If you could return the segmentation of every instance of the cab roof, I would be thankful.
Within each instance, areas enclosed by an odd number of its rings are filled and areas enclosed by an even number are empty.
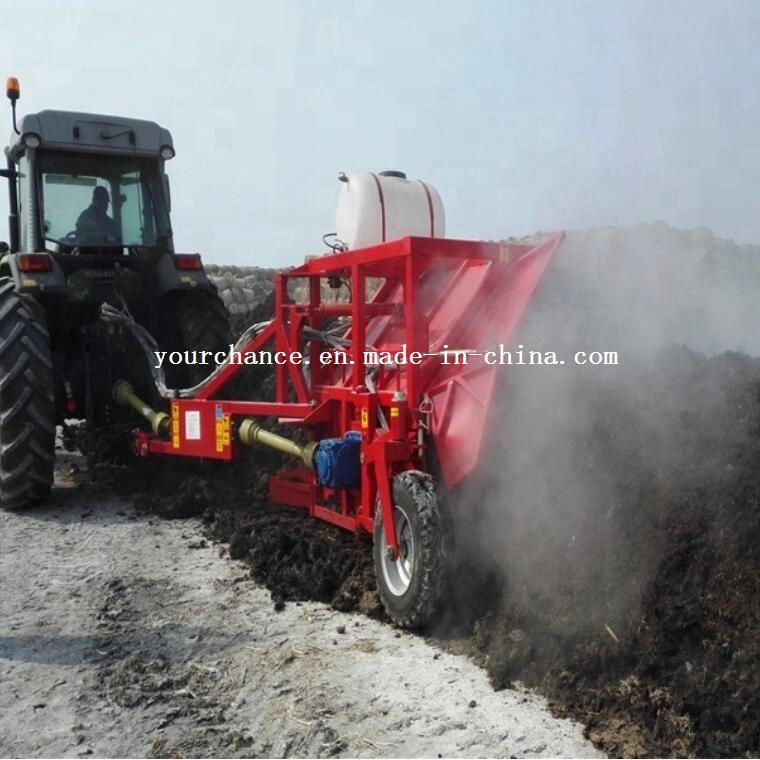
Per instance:
[[[170,132],[151,121],[116,116],[53,110],[44,110],[37,113],[24,115],[20,124],[20,134],[12,134],[6,152],[16,160],[25,150],[23,139],[29,132],[39,136],[41,148],[121,155],[133,155],[158,157],[162,147],[174,147]]]

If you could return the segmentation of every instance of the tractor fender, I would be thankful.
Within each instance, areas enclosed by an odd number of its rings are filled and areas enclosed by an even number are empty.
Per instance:
[[[61,268],[53,256],[48,255],[50,268],[46,270],[22,271],[19,267],[19,256],[23,254],[8,253],[0,261],[0,276],[10,277],[13,281],[17,292],[36,295],[47,294],[58,294],[66,292],[66,278]]]
[[[203,269],[180,269],[176,267],[174,255],[162,255],[153,269],[154,283],[158,297],[162,297],[170,292],[196,289],[217,292],[216,286],[211,282]]]

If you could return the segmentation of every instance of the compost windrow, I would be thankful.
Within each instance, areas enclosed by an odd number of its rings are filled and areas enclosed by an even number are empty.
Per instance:
[[[518,680],[541,688],[560,713],[583,720],[589,737],[615,756],[757,756],[760,751],[760,729],[754,717],[760,709],[760,553],[760,362],[732,353],[710,358],[675,348],[663,353],[649,369],[623,383],[586,377],[566,394],[577,413],[560,417],[561,427],[553,437],[529,432],[516,409],[504,409],[503,428],[523,431],[513,445],[527,447],[540,463],[526,474],[526,458],[501,452],[498,471],[487,472],[457,506],[460,534],[470,528],[462,579],[475,578],[492,590],[490,604],[472,604],[473,593],[464,587],[457,590],[451,624],[472,632],[472,646],[498,689]],[[476,521],[464,517],[467,503],[478,505]],[[472,557],[487,557],[473,568]]]

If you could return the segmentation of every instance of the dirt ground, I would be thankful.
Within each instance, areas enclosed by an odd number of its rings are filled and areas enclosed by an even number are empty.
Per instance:
[[[542,699],[522,689],[494,692],[484,672],[467,659],[358,613],[347,614],[317,602],[274,604],[272,595],[254,582],[246,565],[225,555],[227,550],[207,539],[208,527],[196,518],[169,520],[138,513],[131,498],[117,496],[109,472],[101,472],[96,483],[83,482],[83,460],[75,455],[61,453],[53,502],[44,507],[20,513],[0,513],[0,601],[0,755],[33,757],[328,756],[595,756],[577,724],[552,717]],[[116,476],[119,492],[136,475]]]

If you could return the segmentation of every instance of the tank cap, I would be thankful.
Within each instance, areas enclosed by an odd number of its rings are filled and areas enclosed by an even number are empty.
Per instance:
[[[405,173],[401,171],[395,170],[387,170],[379,172],[379,176],[387,177],[391,177],[403,179],[407,178]]]

